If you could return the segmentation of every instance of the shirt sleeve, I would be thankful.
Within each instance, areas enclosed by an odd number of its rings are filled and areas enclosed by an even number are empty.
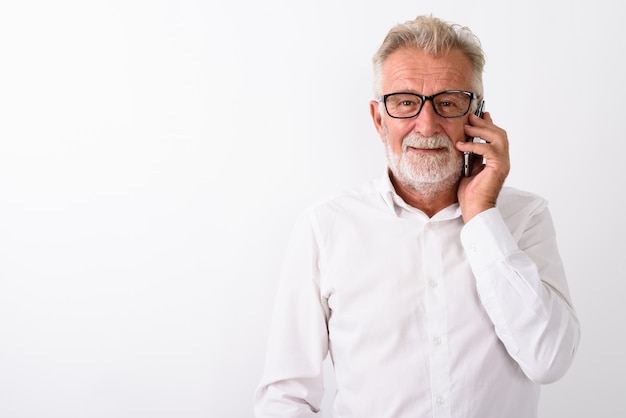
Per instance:
[[[569,293],[564,270],[557,247],[555,232],[550,213],[545,205],[530,212],[521,229],[511,232],[498,209],[494,208],[479,214],[464,226],[460,237],[476,279],[477,292],[486,311],[494,325],[496,333],[510,355],[519,365],[528,378],[537,383],[546,384],[560,379],[571,365],[580,337],[580,327]]]
[[[256,417],[282,417],[299,418],[319,416],[323,394],[323,362],[328,353],[327,304],[323,302],[320,295],[319,248],[311,212],[300,216],[294,227],[284,262],[275,302],[263,376],[255,394],[254,405]]]

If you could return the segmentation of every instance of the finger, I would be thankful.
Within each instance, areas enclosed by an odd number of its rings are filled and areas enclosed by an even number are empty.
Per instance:
[[[491,125],[493,122],[489,112],[486,112],[480,117],[474,114],[470,114],[469,123],[470,124],[476,126],[482,127]]]
[[[481,127],[469,125],[465,125],[465,133],[469,136],[478,139],[473,143],[485,143],[499,146],[506,148],[508,147],[508,140],[506,131],[492,124],[485,127]]]
[[[506,147],[495,143],[480,143],[478,142],[474,143],[470,142],[466,143],[461,142],[457,144],[457,148],[464,152],[470,152],[472,153],[483,162],[483,159],[495,161],[506,161],[508,157]]]
[[[470,124],[464,125],[464,130],[466,135],[473,138],[483,138],[490,126],[493,126],[489,121],[480,119],[476,116],[472,115],[470,120]]]
[[[484,112],[482,116],[482,120],[483,119],[489,122],[489,123],[493,123],[492,117],[491,116],[489,112]]]

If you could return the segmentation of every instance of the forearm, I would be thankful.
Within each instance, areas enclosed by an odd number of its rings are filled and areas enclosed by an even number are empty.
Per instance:
[[[323,394],[323,363],[328,351],[327,308],[320,296],[318,264],[318,250],[316,238],[305,217],[299,220],[294,229],[282,272],[276,299],[268,344],[264,374],[255,396],[255,412],[257,417],[315,417],[320,408]]]
[[[579,325],[570,298],[564,273],[552,231],[551,221],[548,214],[538,215],[525,234],[515,240],[495,208],[491,212],[477,218],[473,224],[467,225],[462,237],[476,280],[477,289],[484,307],[493,323],[497,334],[511,356],[530,379],[539,383],[549,383],[561,378],[569,368],[579,341]]]
[[[327,352],[327,332],[324,324],[309,314],[303,316],[303,312],[292,309],[286,310],[280,307],[284,302],[277,301],[277,308],[275,312],[269,339],[263,376],[255,395],[255,413],[258,418],[263,417],[314,417],[319,410],[324,392],[323,381],[323,362]]]

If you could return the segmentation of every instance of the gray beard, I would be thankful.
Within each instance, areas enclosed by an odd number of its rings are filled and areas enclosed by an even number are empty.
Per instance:
[[[405,186],[410,188],[427,197],[433,197],[443,191],[456,187],[461,175],[462,157],[455,157],[452,147],[452,142],[446,135],[439,135],[431,137],[425,137],[412,133],[403,138],[401,156],[394,154],[391,148],[388,134],[385,129],[385,144],[388,166],[395,179]],[[425,148],[444,148],[448,151],[444,154],[430,155],[409,154],[406,149],[410,146]]]

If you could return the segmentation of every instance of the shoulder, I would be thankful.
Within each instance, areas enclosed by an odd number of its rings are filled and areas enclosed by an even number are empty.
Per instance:
[[[545,198],[533,193],[511,187],[505,187],[502,190],[497,201],[497,208],[505,222],[514,235],[518,234],[539,220],[549,217],[548,202]]]
[[[314,219],[318,222],[325,224],[329,222],[335,223],[343,220],[355,220],[365,217],[370,217],[373,212],[378,212],[385,209],[385,204],[380,180],[373,179],[362,183],[353,187],[345,189],[333,194],[327,195],[313,202],[303,211],[302,215],[307,218]]]
[[[381,189],[379,180],[371,180],[353,187],[345,189],[317,200],[308,207],[308,211],[321,212],[331,210],[348,210],[352,208],[375,204],[380,202],[381,198]]]
[[[521,209],[530,210],[536,210],[540,211],[547,207],[548,201],[543,197],[531,192],[511,187],[503,187],[498,197],[497,204],[501,211],[517,211]]]

